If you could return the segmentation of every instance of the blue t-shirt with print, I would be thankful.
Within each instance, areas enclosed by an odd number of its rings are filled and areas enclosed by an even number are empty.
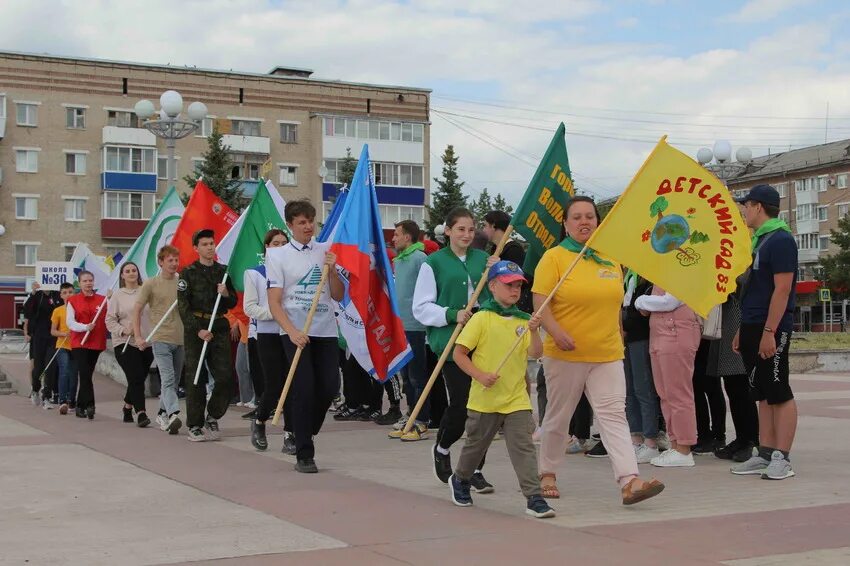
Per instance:
[[[754,264],[748,286],[742,299],[742,324],[764,324],[767,320],[770,302],[775,287],[774,275],[778,273],[793,273],[792,285],[785,312],[776,330],[789,332],[793,330],[793,315],[796,299],[796,287],[798,268],[798,251],[793,235],[783,230],[777,230],[766,240],[767,234],[760,238],[758,250],[758,266]]]

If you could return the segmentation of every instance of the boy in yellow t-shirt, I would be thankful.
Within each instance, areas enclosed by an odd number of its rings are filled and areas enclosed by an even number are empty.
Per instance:
[[[56,337],[56,347],[58,351],[56,355],[56,360],[58,367],[59,382],[58,387],[59,392],[60,414],[65,415],[76,398],[77,378],[77,371],[76,364],[71,355],[70,333],[66,318],[66,305],[68,300],[74,293],[74,286],[70,283],[63,283],[60,287],[60,294],[63,304],[55,308],[51,315],[51,335]]]
[[[536,452],[532,439],[533,424],[531,403],[527,392],[525,375],[527,356],[538,357],[542,354],[542,343],[538,332],[541,322],[539,316],[531,317],[516,307],[525,278],[518,264],[508,261],[499,261],[488,270],[488,285],[493,298],[483,303],[479,311],[467,323],[456,342],[454,360],[460,369],[473,378],[467,405],[466,440],[453,475],[448,479],[453,502],[459,506],[471,506],[470,480],[498,431],[503,430],[507,448],[523,494],[527,499],[526,513],[537,518],[554,517],[555,513],[542,497],[537,468]],[[518,338],[522,338],[518,347],[510,353],[499,373],[495,372]]]

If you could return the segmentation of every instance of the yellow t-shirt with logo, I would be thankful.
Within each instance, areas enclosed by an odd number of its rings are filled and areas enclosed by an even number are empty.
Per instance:
[[[544,356],[567,361],[604,363],[624,359],[624,347],[620,331],[619,321],[624,292],[621,266],[615,262],[610,265],[603,265],[590,258],[579,260],[576,266],[556,292],[549,306],[556,321],[575,341],[576,349],[569,351],[561,350],[549,335],[544,339]],[[557,246],[544,253],[535,271],[532,292],[547,297],[578,254],[570,251],[561,246]]]
[[[522,335],[522,341],[509,358],[499,373],[499,378],[492,387],[486,388],[476,380],[472,379],[467,406],[471,410],[483,413],[496,413],[507,414],[522,410],[532,410],[531,404],[526,388],[526,360],[531,338],[527,328],[527,321],[516,317],[503,317],[491,311],[481,311],[472,316],[461,332],[456,342],[470,350],[472,363],[483,372],[494,372],[516,340],[517,336]]]
[[[66,306],[62,305],[54,309],[51,315],[51,325],[58,325],[58,331],[65,333],[69,332],[69,328],[67,324],[66,315]],[[56,337],[56,347],[62,349],[71,350],[71,342],[70,335],[66,337]]]

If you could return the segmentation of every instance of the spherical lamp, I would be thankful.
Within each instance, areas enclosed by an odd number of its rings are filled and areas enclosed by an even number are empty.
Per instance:
[[[160,98],[160,105],[162,109],[168,116],[173,117],[179,115],[183,107],[183,100],[181,95],[177,91],[169,90],[163,93]]]
[[[188,108],[187,112],[190,119],[194,121],[198,121],[206,118],[207,114],[207,109],[206,105],[200,102],[196,101],[191,103]]]
[[[712,151],[708,148],[703,147],[699,149],[697,153],[697,160],[700,164],[704,165],[708,163],[712,160],[713,156]]]
[[[155,113],[155,109],[153,104],[150,100],[144,99],[137,102],[134,108],[135,114],[140,118],[144,120],[150,119]]]
[[[723,140],[719,140],[715,142],[713,149],[713,153],[715,158],[718,162],[723,163],[729,161],[731,157],[732,150],[730,142]]]
[[[743,164],[749,163],[752,159],[752,150],[747,147],[740,147],[736,152],[736,160]]]

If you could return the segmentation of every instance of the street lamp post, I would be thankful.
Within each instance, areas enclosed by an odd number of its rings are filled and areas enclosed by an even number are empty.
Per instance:
[[[197,122],[204,119],[207,114],[207,106],[197,101],[190,104],[187,110],[188,120],[181,114],[183,107],[183,98],[177,91],[167,90],[160,97],[160,103],[161,109],[158,114],[158,118],[154,118],[157,114],[152,102],[148,100],[141,100],[137,102],[134,108],[136,114],[143,122],[144,127],[156,136],[165,140],[167,151],[167,181],[170,182],[176,171],[175,148],[175,142],[194,133],[198,128]]]
[[[732,153],[732,147],[729,141],[723,140],[718,140],[713,144],[713,150],[705,147],[699,149],[697,153],[697,161],[717,176],[725,184],[730,179],[745,169],[752,161],[752,150],[747,147],[740,147],[735,153],[736,162],[731,161]]]

